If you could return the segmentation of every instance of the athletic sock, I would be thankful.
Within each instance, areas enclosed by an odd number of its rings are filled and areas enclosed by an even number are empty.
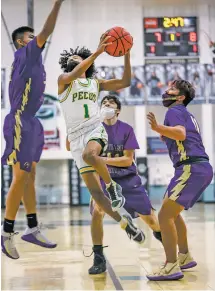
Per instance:
[[[32,213],[34,214],[30,214],[26,215],[27,219],[28,226],[29,228],[33,228],[37,226],[38,224],[37,220],[37,216],[36,213]]]
[[[3,227],[4,232],[9,233],[13,233],[14,231],[14,226],[15,220],[10,220],[5,218],[4,220]]]

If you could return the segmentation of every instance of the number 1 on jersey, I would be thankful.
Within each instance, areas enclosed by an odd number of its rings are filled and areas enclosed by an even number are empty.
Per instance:
[[[90,116],[89,117],[89,112],[88,105],[86,104],[82,105],[84,106],[84,112],[85,110],[84,118],[89,118]]]

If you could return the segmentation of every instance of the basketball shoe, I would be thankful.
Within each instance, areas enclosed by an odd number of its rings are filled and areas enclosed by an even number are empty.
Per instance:
[[[124,215],[123,214],[122,219],[120,222],[121,228],[125,230],[129,238],[138,243],[141,244],[145,241],[145,236],[142,230],[139,229],[134,225],[132,220],[130,216],[128,215]]]
[[[180,268],[178,260],[174,263],[166,263],[161,266],[158,270],[151,273],[146,276],[150,281],[161,281],[174,280],[178,280],[183,278],[184,276]]]
[[[197,264],[196,260],[195,262],[194,260],[190,253],[189,252],[186,254],[179,253],[178,257],[179,259],[179,263],[181,270],[189,269],[195,267]]]
[[[106,187],[106,189],[109,195],[111,202],[112,210],[115,211],[116,211],[123,207],[125,203],[125,199],[123,195],[122,194],[122,187],[118,184],[112,180],[111,184],[110,185]]]
[[[93,265],[88,271],[89,274],[91,275],[95,275],[103,273],[106,271],[106,261],[105,257],[103,253],[103,248],[102,245],[100,249],[96,248],[98,247],[93,247],[94,259]]]
[[[18,259],[19,257],[19,255],[16,249],[14,240],[14,236],[18,234],[18,232],[10,233],[5,232],[2,226],[1,235],[1,244],[2,252],[7,256],[12,259]]]
[[[27,227],[24,233],[21,238],[25,241],[42,247],[49,248],[54,248],[58,245],[57,244],[50,241],[48,239],[42,231],[42,224],[39,225],[39,226],[32,228]]]

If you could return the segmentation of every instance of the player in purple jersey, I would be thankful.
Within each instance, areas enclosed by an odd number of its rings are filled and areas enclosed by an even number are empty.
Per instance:
[[[107,165],[112,179],[121,186],[123,195],[126,199],[124,207],[127,212],[134,218],[139,217],[144,220],[153,231],[154,236],[161,241],[161,234],[159,224],[154,212],[148,196],[140,178],[138,174],[135,162],[135,150],[140,148],[139,147],[133,128],[128,124],[117,119],[121,109],[121,104],[118,98],[109,94],[103,98],[101,102],[102,110],[104,109],[105,118],[103,124],[108,135],[108,146],[102,155],[103,159]],[[90,208],[92,216],[91,230],[92,240],[93,242],[94,262],[93,266],[89,269],[89,274],[100,274],[106,270],[106,261],[103,252],[103,221],[104,213],[100,207],[92,200],[91,201]],[[104,193],[108,196],[104,182],[101,178],[101,182]],[[106,108],[111,110],[107,111]]]
[[[13,169],[13,179],[7,196],[5,217],[2,229],[1,240],[2,252],[6,254],[9,258],[18,259],[19,255],[16,249],[14,241],[14,226],[15,218],[22,199],[27,215],[28,226],[22,237],[23,240],[47,248],[56,248],[56,243],[50,242],[44,235],[38,225],[36,213],[35,178],[36,168],[36,163],[39,162],[43,147],[44,139],[43,127],[35,115],[43,102],[43,94],[45,87],[46,76],[42,60],[42,53],[46,41],[53,31],[61,5],[64,0],[56,0],[52,10],[47,19],[41,32],[35,38],[33,29],[26,26],[17,28],[12,34],[13,42],[16,48],[9,86],[9,95],[11,108],[10,112],[5,118],[3,130],[6,146],[2,159],[2,164],[12,165]]]
[[[158,124],[153,113],[150,112],[147,116],[152,129],[161,135],[167,146],[175,171],[174,177],[171,180],[164,197],[163,204],[159,213],[159,222],[161,230],[163,243],[166,255],[166,263],[157,271],[147,276],[148,280],[175,280],[183,278],[182,270],[192,268],[198,264],[193,259],[189,251],[187,237],[187,231],[185,223],[180,213],[185,209],[191,208],[196,202],[203,192],[211,182],[213,175],[213,171],[203,145],[198,124],[194,116],[187,110],[186,106],[192,101],[195,96],[195,90],[189,82],[184,80],[175,80],[163,95],[163,105],[168,108],[165,118],[164,125]],[[179,248],[179,254],[177,259],[177,244]]]

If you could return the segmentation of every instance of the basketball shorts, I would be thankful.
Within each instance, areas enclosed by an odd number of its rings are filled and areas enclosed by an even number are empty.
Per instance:
[[[1,160],[3,165],[13,165],[20,161],[20,169],[29,172],[31,172],[32,162],[39,162],[42,152],[44,144],[44,133],[42,125],[37,117],[32,117],[26,119],[22,116],[19,120],[15,115],[10,113],[6,117],[4,122],[3,131],[4,137],[6,142],[6,146]]]
[[[147,192],[142,184],[141,177],[140,179],[139,175],[134,174],[132,175],[127,176],[120,178],[116,178],[118,179],[113,178],[114,181],[119,184],[122,188],[122,193],[126,200],[126,201],[123,207],[130,215],[134,218],[138,217],[138,213],[143,215],[147,215],[151,214],[152,206],[148,196]],[[109,196],[106,190],[106,186],[102,179],[101,182],[102,188],[106,196],[109,197]],[[91,198],[90,208],[90,212],[92,215],[95,204],[94,206],[94,202]]]
[[[108,137],[106,131],[104,127],[101,123],[98,123],[98,124],[94,126],[94,125],[88,127],[89,130],[84,129],[80,130],[79,131],[68,135],[68,139],[70,143],[70,149],[73,157],[80,172],[80,174],[83,174],[89,172],[95,171],[93,167],[90,166],[83,160],[82,155],[89,141],[94,140],[98,141],[102,146],[104,150],[107,145],[108,141]]]
[[[176,168],[174,176],[171,180],[164,197],[168,194],[168,198],[174,201],[183,206],[187,209],[191,208],[197,201],[203,192],[208,186],[211,182],[213,177],[213,170],[211,165],[207,162],[202,161],[187,165],[182,165]]]

